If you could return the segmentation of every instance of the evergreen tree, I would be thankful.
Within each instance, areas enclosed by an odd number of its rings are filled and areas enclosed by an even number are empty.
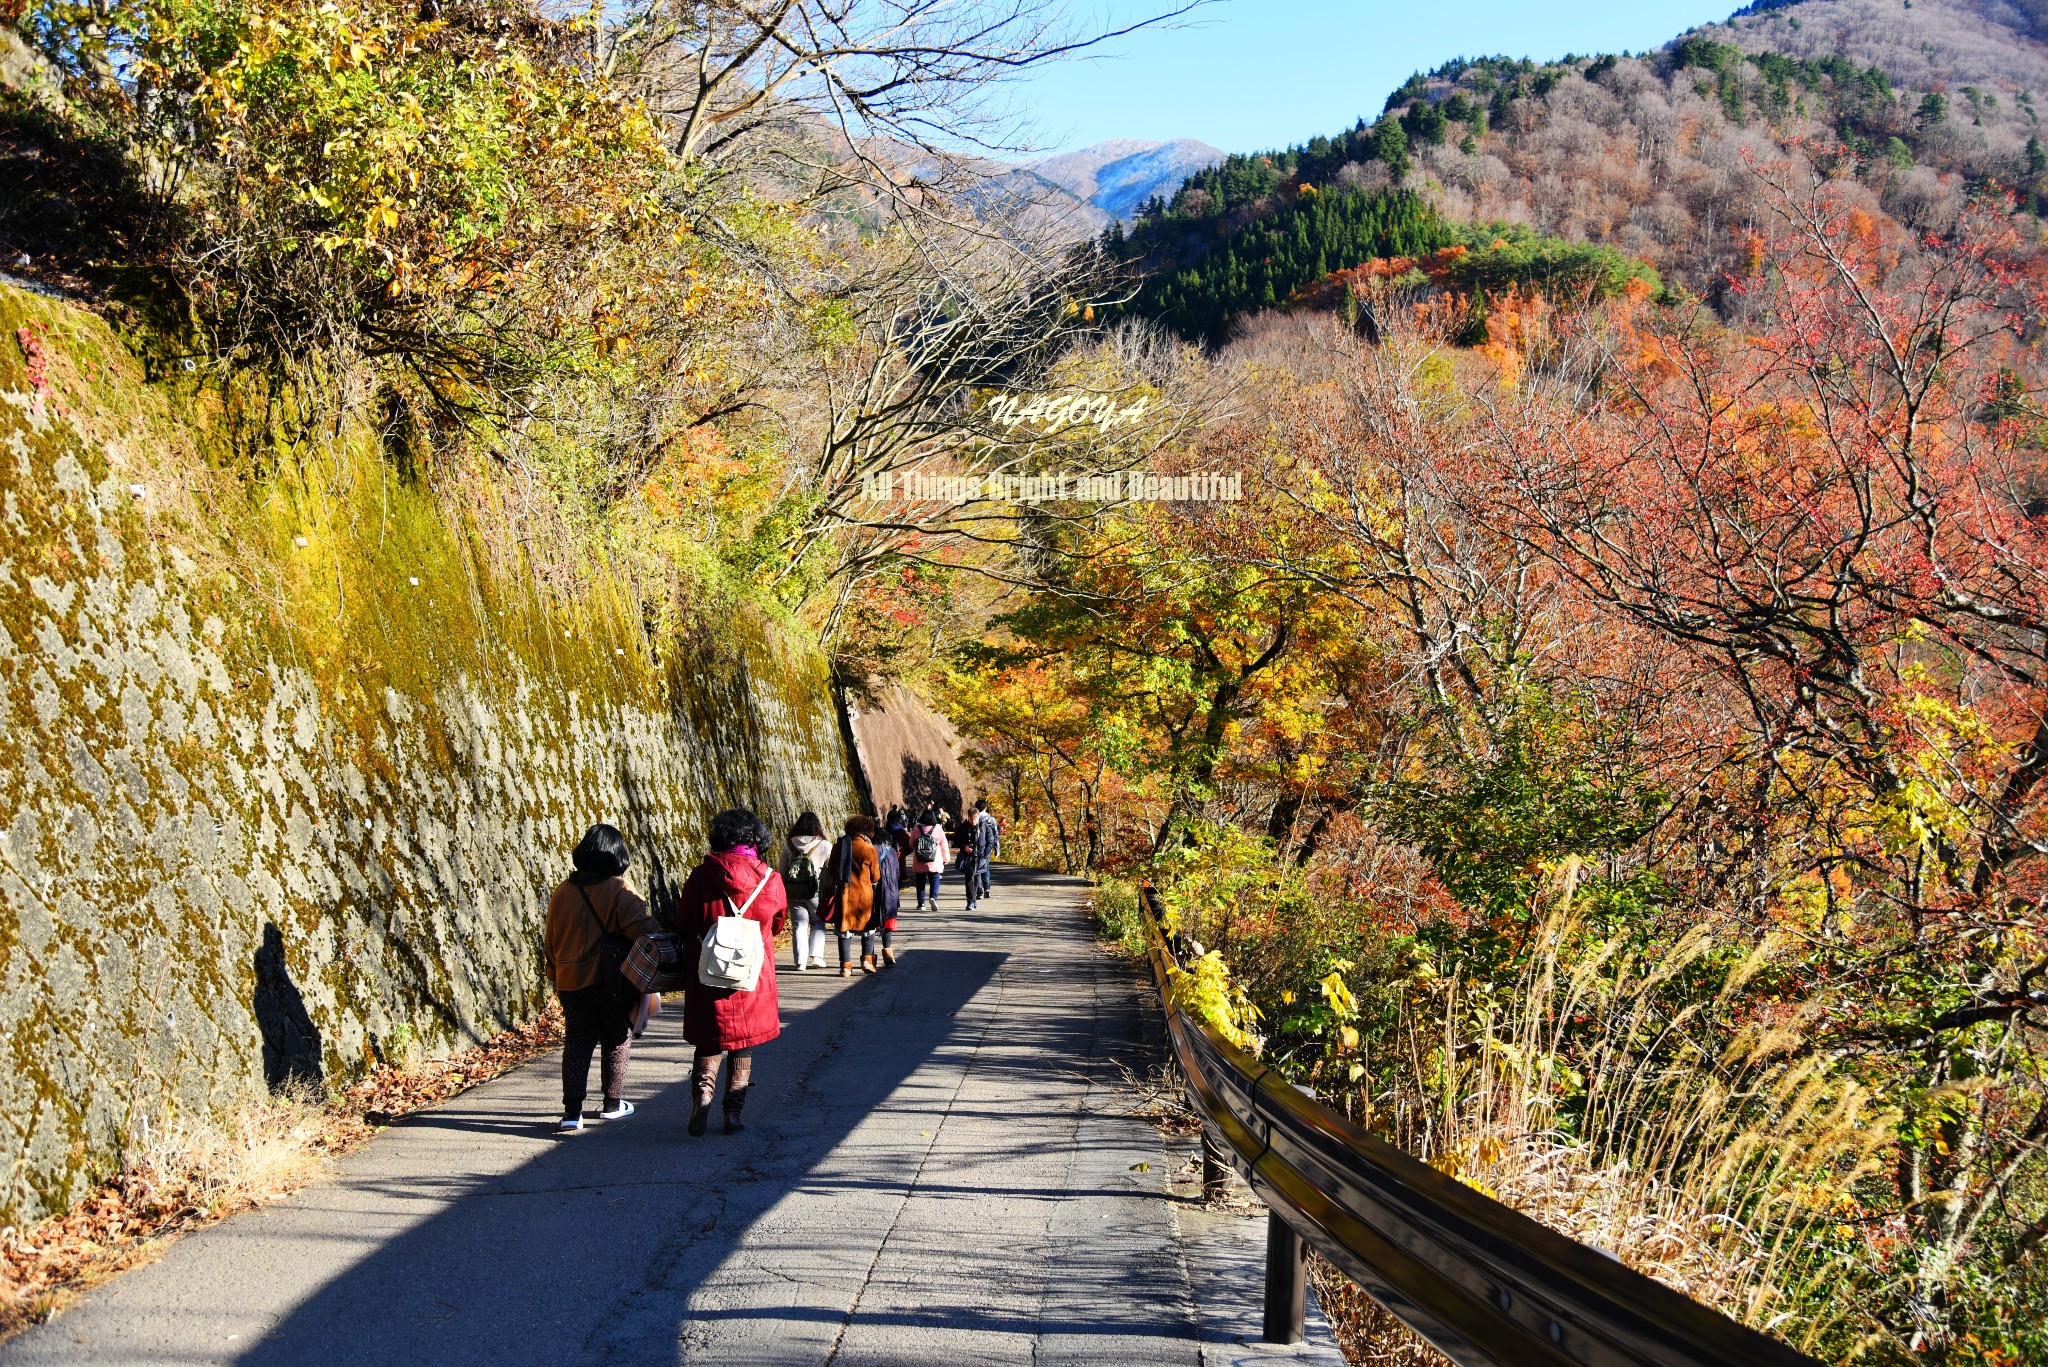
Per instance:
[[[1412,142],[1432,145],[1439,144],[1444,140],[1448,118],[1440,106],[1425,99],[1413,103],[1400,119],[1399,125]]]
[[[1404,180],[1412,168],[1412,163],[1407,136],[1399,120],[1383,119],[1378,126],[1376,145],[1377,158],[1385,165],[1391,179],[1397,184]]]
[[[1162,321],[1192,340],[1220,343],[1237,317],[1259,308],[1276,306],[1334,271],[1351,268],[1375,257],[1424,256],[1454,241],[1455,233],[1421,198],[1407,191],[1352,191],[1302,195],[1218,244],[1208,229],[1172,239],[1149,238],[1154,248],[1168,247],[1200,258],[1163,265],[1141,285],[1128,311]],[[1125,249],[1125,260],[1151,235],[1167,232],[1168,224],[1141,221]]]

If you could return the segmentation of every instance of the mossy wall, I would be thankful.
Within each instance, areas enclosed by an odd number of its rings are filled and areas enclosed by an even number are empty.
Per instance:
[[[658,893],[696,862],[709,813],[742,801],[779,823],[806,806],[838,814],[855,800],[824,661],[769,623],[732,610],[698,649],[656,658],[631,593],[599,566],[564,586],[507,564],[483,513],[458,517],[421,481],[396,470],[369,429],[241,469],[218,438],[238,425],[216,393],[186,374],[153,381],[93,315],[0,284],[0,675],[7,742],[0,750],[0,1104],[0,1223],[21,1223],[66,1206],[116,1163],[128,1138],[197,1113],[222,1113],[292,1076],[338,1081],[380,1057],[454,1049],[529,1016],[546,1001],[539,942],[546,898],[587,824],[612,819],[635,846],[635,882]]]

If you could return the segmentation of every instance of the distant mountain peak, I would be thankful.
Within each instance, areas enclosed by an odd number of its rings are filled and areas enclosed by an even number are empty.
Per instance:
[[[1155,195],[1169,197],[1190,174],[1225,160],[1224,152],[1197,140],[1184,138],[1163,142],[1134,139],[1113,139],[1027,163],[1024,168],[1069,192],[1113,219],[1129,218]]]

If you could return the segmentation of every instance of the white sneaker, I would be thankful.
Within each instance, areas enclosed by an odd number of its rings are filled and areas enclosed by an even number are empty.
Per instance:
[[[580,1113],[575,1116],[562,1118],[558,1123],[557,1133],[565,1134],[579,1132],[584,1129],[584,1118]]]
[[[598,1113],[598,1118],[606,1120],[617,1120],[629,1117],[636,1112],[632,1102],[621,1099],[617,1103],[602,1110]]]
[[[808,965],[801,961],[796,964],[794,971],[798,973],[804,973],[808,971]]]

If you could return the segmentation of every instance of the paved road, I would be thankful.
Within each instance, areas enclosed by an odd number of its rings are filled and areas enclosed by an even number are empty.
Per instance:
[[[640,1113],[563,1139],[551,1135],[560,1066],[553,1055],[398,1125],[340,1164],[334,1179],[176,1243],[156,1262],[113,1281],[57,1320],[0,1346],[0,1363],[465,1364],[931,1364],[1194,1364],[1338,1360],[1320,1323],[1305,1349],[1255,1347],[1262,1219],[1204,1213],[1167,1182],[1176,1161],[1124,1089],[1118,1066],[1156,1062],[1132,969],[1095,949],[1074,880],[1006,868],[983,912],[966,917],[950,887],[943,917],[905,917],[903,964],[871,978],[783,974],[784,1036],[758,1053],[746,1135],[687,1137],[689,1050],[671,1013],[637,1045],[628,1090]]]

